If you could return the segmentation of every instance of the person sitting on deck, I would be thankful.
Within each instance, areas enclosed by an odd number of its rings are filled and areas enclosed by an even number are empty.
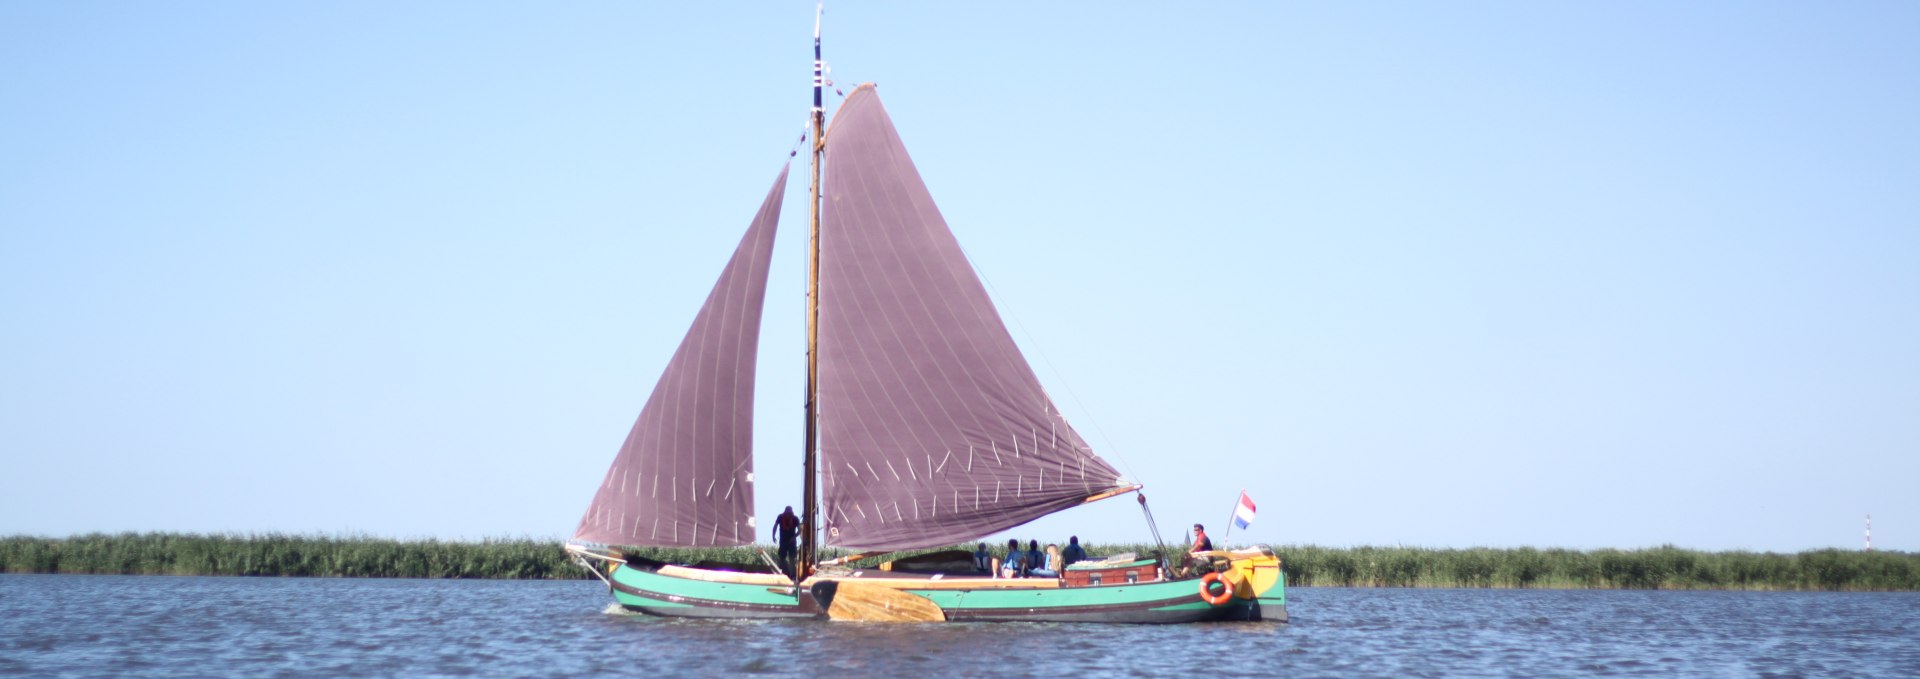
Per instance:
[[[1025,553],[1021,550],[1017,539],[1010,539],[1006,556],[1000,567],[1000,578],[1011,578],[1020,577],[1024,569]]]
[[[1057,545],[1049,544],[1047,548],[1042,566],[1029,570],[1032,577],[1058,578],[1062,567],[1061,562],[1061,554]]]
[[[1196,573],[1211,569],[1212,559],[1203,553],[1214,551],[1214,545],[1205,533],[1204,528],[1201,524],[1196,523],[1193,527],[1194,533],[1194,540],[1189,550],[1189,555],[1178,570],[1183,575],[1190,573]]]
[[[1034,577],[1033,570],[1046,570],[1046,555],[1040,550],[1037,540],[1030,540],[1028,549],[1025,554],[1025,560],[1021,577]]]
[[[1087,552],[1079,545],[1077,536],[1071,536],[1069,544],[1062,553],[1062,567],[1069,566],[1078,562],[1088,560]]]
[[[973,561],[975,570],[979,573],[986,574],[991,574],[993,569],[993,559],[985,543],[979,542],[976,550],[973,554]]]
[[[1204,528],[1201,524],[1196,523],[1193,527],[1194,533],[1194,541],[1189,551],[1192,552],[1206,552],[1215,550],[1213,544],[1205,533]]]

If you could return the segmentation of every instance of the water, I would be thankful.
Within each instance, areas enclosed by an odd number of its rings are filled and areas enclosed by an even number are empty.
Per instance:
[[[577,676],[591,674],[673,677],[747,673],[774,676],[1059,676],[1070,673],[1109,676],[1562,676],[1566,675],[1847,676],[1920,676],[1920,594],[1341,589],[1297,588],[1289,592],[1294,624],[1247,623],[1165,626],[1018,624],[888,625],[832,623],[683,621],[610,613],[604,586],[587,582],[460,581],[0,575],[0,675],[77,676]]]

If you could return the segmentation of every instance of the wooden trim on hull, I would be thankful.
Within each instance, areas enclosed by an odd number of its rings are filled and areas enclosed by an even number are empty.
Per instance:
[[[945,612],[950,622],[1054,622],[1132,624],[1174,624],[1239,619],[1233,616],[1235,607],[1231,605],[1201,608],[1156,607],[1150,604],[1140,605],[1047,607],[1023,609],[986,608],[976,609],[950,609]]]
[[[628,610],[668,617],[713,618],[806,618],[818,617],[819,613],[810,596],[804,596],[793,606],[784,606],[694,598],[639,589],[616,581],[613,589],[631,596],[661,603],[655,606],[632,604],[622,601],[621,606]]]
[[[696,606],[672,607],[637,606],[622,603],[621,607],[625,610],[660,617],[699,619],[817,619],[819,615],[811,613],[770,613],[759,611],[747,611]]]
[[[1094,605],[1038,606],[1020,608],[994,607],[971,608],[960,606],[945,608],[948,620],[958,622],[1062,622],[1128,624],[1173,624],[1218,621],[1263,619],[1257,602],[1235,598],[1222,605],[1210,605],[1190,595],[1172,598],[1115,604]]]
[[[821,612],[812,597],[804,592],[788,595],[786,587],[768,587],[759,575],[677,567],[637,560],[619,566],[608,580],[612,589],[620,595],[615,598],[623,608],[649,614],[672,617],[717,618],[799,618],[816,617]],[[687,577],[692,573],[703,577]]]
[[[637,606],[622,603],[621,607],[625,610],[660,617],[699,619],[816,619],[819,615],[811,613],[769,613],[761,611],[748,611],[697,606],[669,607]]]
[[[997,609],[950,609],[946,611],[949,622],[1057,622],[1123,624],[1178,624],[1204,622],[1261,621],[1285,624],[1290,621],[1285,605],[1264,605],[1259,602],[1236,599],[1228,604],[1204,608],[1155,607],[1151,605],[1120,605],[1100,607],[1053,607],[1019,610]]]
[[[1233,598],[1219,605],[1210,604],[1201,597],[1195,580],[1084,587],[1019,590],[946,590],[911,588],[907,590],[935,601],[952,621],[1025,621],[1123,623],[1135,624],[1180,623],[1230,619],[1248,619],[1251,599]]]
[[[934,579],[927,574],[895,573],[873,570],[860,570],[847,575],[817,576],[808,582],[828,580],[847,582],[861,582],[898,589],[919,590],[1043,590],[1062,589],[1060,582],[1054,579],[1037,578],[1019,579],[991,578],[987,576],[971,575]]]

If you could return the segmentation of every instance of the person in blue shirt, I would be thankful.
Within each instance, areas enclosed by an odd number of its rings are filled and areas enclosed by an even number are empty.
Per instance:
[[[978,573],[987,574],[991,574],[992,570],[992,557],[984,542],[979,542],[976,550],[973,554],[973,562],[974,568]]]
[[[1030,575],[1034,577],[1057,578],[1062,567],[1060,563],[1061,558],[1059,549],[1057,545],[1049,544],[1044,554],[1039,557],[1039,565],[1030,570]],[[1030,555],[1040,553],[1036,551],[1030,551]],[[1037,542],[1033,545],[1038,547]]]
[[[1030,540],[1028,549],[1025,556],[1024,567],[1021,577],[1034,577],[1034,570],[1046,570],[1047,563],[1045,553],[1041,551],[1037,540]]]
[[[1007,555],[1001,565],[1000,574],[1002,578],[1009,578],[1022,577],[1025,567],[1025,553],[1021,550],[1017,539],[1010,539],[1008,543]]]
[[[1066,567],[1078,562],[1088,560],[1087,552],[1079,545],[1077,536],[1070,536],[1070,543],[1062,553],[1062,568]]]

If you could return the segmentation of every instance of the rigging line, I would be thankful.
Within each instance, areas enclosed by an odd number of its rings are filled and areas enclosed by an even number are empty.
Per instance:
[[[1105,449],[1120,463],[1128,477],[1136,483],[1140,482],[1140,478],[1101,426],[1097,419],[1051,360],[1032,333],[1027,328],[1009,304],[1003,303],[995,306],[1008,316],[1027,338],[1028,343],[1041,358],[1055,378],[1064,388],[1087,419],[1101,439]],[[983,268],[975,265],[974,270],[985,284],[992,296],[1004,302],[1008,299],[1000,294]],[[963,255],[971,265],[975,260],[966,251],[964,244],[959,245]]]
[[[792,146],[788,158],[791,159],[797,157],[797,153],[800,148],[807,140],[811,134],[811,127],[812,123],[811,116],[811,112],[809,112],[808,120],[803,126],[802,133]]]

